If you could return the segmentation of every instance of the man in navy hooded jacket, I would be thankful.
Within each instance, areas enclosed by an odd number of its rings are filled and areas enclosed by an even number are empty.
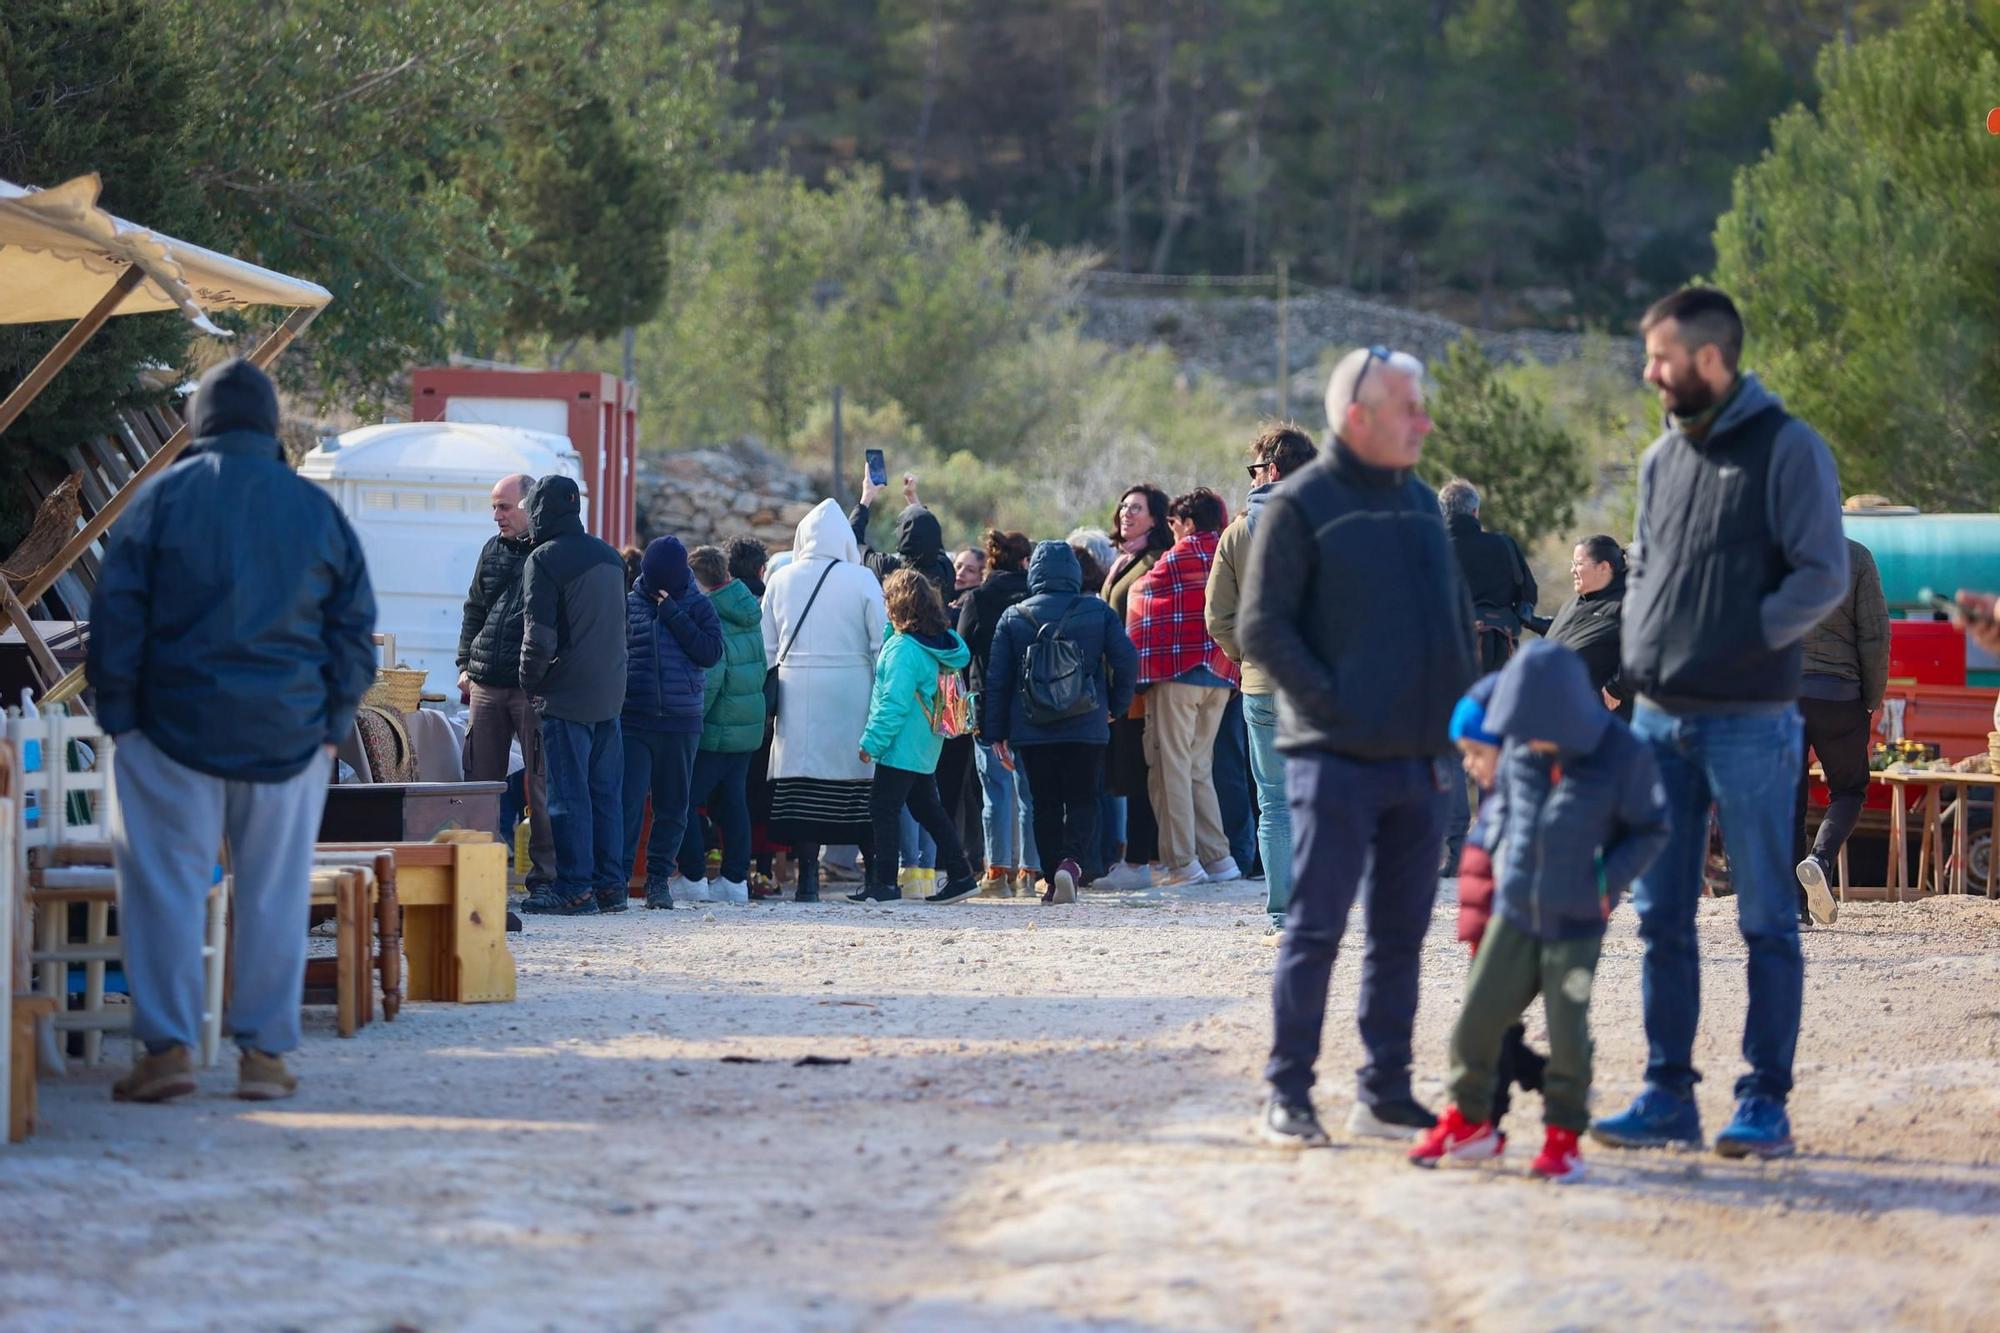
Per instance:
[[[112,831],[134,1034],[145,1052],[113,1092],[119,1100],[163,1101],[195,1090],[192,1061],[203,1005],[203,905],[225,835],[230,845],[235,882],[229,1027],[240,1049],[238,1095],[252,1100],[289,1096],[296,1086],[281,1057],[298,1045],[311,860],[335,746],[344,738],[375,672],[375,602],[358,540],[328,494],[292,473],[277,437],[278,401],[270,380],[247,360],[216,366],[201,379],[190,420],[192,448],[139,494],[113,527],[92,605],[88,667],[100,724],[115,740],[111,770],[117,798]]]

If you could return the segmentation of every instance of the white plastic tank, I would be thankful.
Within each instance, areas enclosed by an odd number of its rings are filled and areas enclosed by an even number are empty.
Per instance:
[[[449,422],[427,422],[373,426],[346,432],[306,454],[298,473],[327,489],[355,529],[363,547],[378,607],[378,632],[395,635],[397,658],[429,673],[426,688],[456,702],[456,654],[464,601],[480,549],[497,531],[490,510],[490,491],[499,478],[513,474],[570,476],[583,488],[581,460],[566,436],[513,427]]]

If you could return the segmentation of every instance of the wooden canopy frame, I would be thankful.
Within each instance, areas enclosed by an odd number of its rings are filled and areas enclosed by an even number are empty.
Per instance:
[[[69,319],[72,326],[0,404],[0,435],[6,431],[112,316],[175,309],[204,332],[225,336],[205,312],[261,305],[284,307],[290,312],[247,358],[266,370],[333,299],[328,289],[184,242],[113,216],[96,205],[102,183],[94,173],[47,190],[31,190],[0,179],[0,323],[27,323]],[[108,530],[139,487],[172,464],[189,442],[190,430],[184,423],[56,552],[18,585],[0,573],[0,630],[12,623],[23,637],[46,692],[63,677],[51,651],[34,630],[27,610]]]

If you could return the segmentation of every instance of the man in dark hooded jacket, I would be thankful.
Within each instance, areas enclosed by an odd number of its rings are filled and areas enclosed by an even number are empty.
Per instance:
[[[941,526],[934,514],[918,501],[915,475],[905,475],[904,486],[906,506],[898,517],[896,547],[893,553],[880,551],[870,546],[866,538],[875,500],[885,488],[865,478],[860,501],[848,517],[868,568],[884,580],[899,569],[910,568],[924,574],[938,590],[941,600],[948,605],[955,597],[956,572],[945,550]]]
[[[556,878],[546,891],[525,901],[523,912],[572,915],[623,909],[626,900],[621,799],[623,757],[619,720],[627,685],[627,617],[624,563],[616,550],[583,530],[578,485],[565,476],[549,476],[534,484],[527,501],[533,547],[523,566],[525,606],[519,682],[534,700],[540,718],[550,817],[556,850]]]
[[[291,472],[277,438],[278,401],[270,380],[250,362],[236,358],[203,375],[189,424],[196,443],[138,495],[112,529],[92,606],[88,669],[100,724],[114,738],[112,843],[118,872],[125,972],[133,1002],[133,1032],[145,1052],[113,1091],[119,1100],[163,1101],[195,1090],[191,1053],[204,1009],[203,906],[225,835],[231,847],[235,882],[229,1026],[241,1051],[237,1095],[256,1100],[290,1096],[296,1085],[281,1056],[298,1046],[311,862],[333,756],[375,674],[375,603],[359,541],[327,493]]]

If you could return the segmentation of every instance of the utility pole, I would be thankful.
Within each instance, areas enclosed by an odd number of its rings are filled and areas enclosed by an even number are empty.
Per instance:
[[[850,507],[846,485],[846,473],[842,411],[843,397],[843,387],[837,384],[832,389],[832,465],[834,482],[833,487],[835,497],[844,510]]]
[[[1277,262],[1277,304],[1278,326],[1277,359],[1277,418],[1281,421],[1289,419],[1289,376],[1288,261],[1280,257]]]

